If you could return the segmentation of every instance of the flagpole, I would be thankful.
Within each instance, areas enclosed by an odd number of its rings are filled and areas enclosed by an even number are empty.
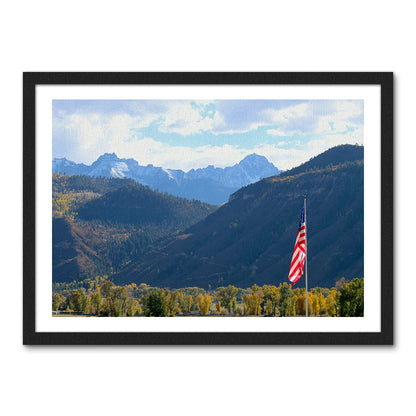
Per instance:
[[[307,244],[308,246],[307,239],[307,230],[306,211],[306,195],[304,195],[304,204],[305,224],[305,243],[306,241],[305,248],[305,278],[306,298],[306,317],[308,317],[308,289],[307,270]]]

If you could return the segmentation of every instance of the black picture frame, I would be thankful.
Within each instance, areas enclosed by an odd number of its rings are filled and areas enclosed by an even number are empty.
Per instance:
[[[23,343],[27,345],[244,345],[393,345],[393,72],[285,72],[227,73],[216,72],[198,73],[184,72],[180,73],[114,72],[25,72],[23,76]],[[35,305],[36,277],[35,268],[36,260],[36,171],[35,166],[36,144],[36,85],[133,85],[137,84],[166,85],[172,84],[179,85],[276,85],[280,84],[297,85],[379,85],[381,92],[381,202],[380,206],[381,214],[381,332],[283,332],[253,332],[245,333],[201,332],[141,332],[133,333],[105,332],[36,332],[36,310]]]

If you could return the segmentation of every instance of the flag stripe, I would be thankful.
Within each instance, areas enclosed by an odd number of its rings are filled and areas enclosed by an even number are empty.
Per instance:
[[[302,210],[301,217],[299,225],[297,237],[295,242],[295,246],[292,257],[288,279],[292,282],[292,286],[298,281],[299,281],[303,273],[305,263],[306,255],[306,230],[305,209],[305,205]]]

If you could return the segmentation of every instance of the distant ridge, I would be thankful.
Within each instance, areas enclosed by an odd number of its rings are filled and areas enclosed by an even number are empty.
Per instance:
[[[167,169],[151,165],[141,166],[135,159],[119,159],[115,153],[105,153],[90,165],[80,164],[70,161],[65,158],[54,158],[52,166],[55,173],[74,175],[86,175],[92,177],[130,178],[143,185],[147,185],[152,189],[189,199],[195,199],[211,204],[218,205],[226,202],[231,194],[241,187],[273,175],[280,173],[279,169],[269,162],[266,157],[255,154],[249,155],[233,166],[224,168],[218,168],[211,165],[205,168],[195,169],[185,172],[181,170]]]
[[[85,220],[90,220],[109,221],[118,223],[133,224],[142,226],[147,225],[162,226],[165,224],[170,227],[173,225],[179,228],[189,226],[193,218],[201,219],[213,211],[216,207],[201,202],[197,200],[192,201],[182,198],[160,193],[152,190],[148,187],[135,183],[129,183],[113,191],[107,193],[100,197],[87,202],[80,207],[78,211],[79,218]]]
[[[296,167],[281,173],[281,176],[292,176],[302,172],[313,170],[323,169],[329,165],[337,165],[348,162],[351,162],[364,159],[364,147],[362,146],[345,144],[343,145],[336,146],[312,158],[308,161]]]

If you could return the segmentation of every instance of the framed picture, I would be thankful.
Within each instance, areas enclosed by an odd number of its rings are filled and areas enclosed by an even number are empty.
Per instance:
[[[23,73],[24,191],[24,285],[23,344],[230,344],[340,344],[393,344],[393,73],[33,73]]]

